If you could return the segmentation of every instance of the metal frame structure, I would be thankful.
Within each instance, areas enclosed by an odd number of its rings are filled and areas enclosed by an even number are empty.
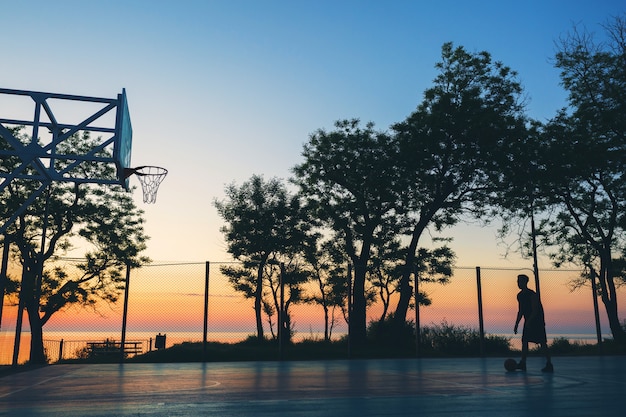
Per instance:
[[[8,98],[23,105],[24,99],[32,105],[33,116],[28,119],[21,114],[14,118],[0,118],[0,141],[4,144],[0,149],[0,155],[3,159],[9,157],[17,157],[21,161],[10,173],[0,169],[0,194],[13,180],[22,179],[35,181],[40,184],[23,203],[21,207],[0,226],[0,234],[4,232],[27,207],[35,201],[53,181],[65,182],[105,184],[119,184],[128,190],[128,180],[125,170],[129,168],[132,144],[132,130],[125,90],[115,98],[103,98],[0,88],[0,112],[4,111],[2,98]],[[93,132],[99,137],[95,146],[83,153],[64,154],[58,151],[58,145],[79,132]],[[79,169],[82,164],[114,164],[117,178],[88,177]],[[77,121],[64,121],[63,109],[72,105],[77,105],[88,112]],[[24,126],[32,128],[30,140],[26,143],[14,136],[11,128]],[[58,160],[65,163],[57,165]]]

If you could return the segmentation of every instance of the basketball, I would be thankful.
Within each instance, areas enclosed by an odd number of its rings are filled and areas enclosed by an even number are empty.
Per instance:
[[[507,371],[512,372],[510,371],[515,371],[517,367],[517,363],[514,359],[510,358],[504,361],[504,366]]]

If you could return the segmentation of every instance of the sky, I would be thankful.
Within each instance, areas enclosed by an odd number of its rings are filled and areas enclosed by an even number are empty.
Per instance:
[[[565,105],[566,96],[559,85],[558,72],[551,64],[557,40],[578,24],[600,33],[600,24],[626,11],[623,1],[435,1],[247,1],[241,0],[207,1],[14,1],[0,0],[4,17],[0,37],[4,60],[0,73],[0,87],[112,98],[126,88],[133,129],[132,166],[155,165],[167,168],[169,173],[159,189],[155,205],[144,205],[140,190],[134,191],[134,199],[145,212],[146,230],[151,239],[146,255],[157,261],[230,261],[220,229],[222,223],[212,203],[223,198],[226,184],[241,184],[255,174],[287,179],[293,166],[302,162],[301,151],[310,134],[319,129],[332,129],[334,121],[351,117],[373,122],[382,130],[407,117],[421,101],[423,91],[431,85],[443,43],[450,41],[473,52],[484,50],[518,72],[528,98],[528,115],[544,121]],[[504,248],[498,245],[494,229],[472,225],[456,227],[447,233],[458,256],[458,266],[491,266],[527,263],[513,257],[503,260]],[[135,177],[130,184],[139,187]]]
[[[356,117],[383,130],[404,119],[419,105],[424,91],[431,86],[442,45],[449,41],[472,52],[485,51],[517,72],[526,92],[528,116],[545,121],[566,104],[566,94],[559,85],[559,75],[552,62],[558,40],[577,24],[601,35],[601,23],[626,12],[623,0],[462,1],[274,0],[173,1],[147,0],[68,1],[0,0],[3,18],[0,33],[3,64],[0,68],[0,88],[27,90],[112,98],[126,89],[133,129],[132,166],[151,165],[166,167],[170,172],[159,188],[156,204],[146,205],[138,188],[132,197],[145,212],[147,234],[151,237],[145,254],[158,263],[178,262],[231,261],[220,230],[222,223],[212,202],[223,199],[227,184],[241,184],[255,175],[288,179],[292,167],[302,162],[301,152],[311,133],[319,129],[331,129],[336,120]],[[446,231],[460,267],[503,267],[530,268],[533,262],[512,254],[505,258],[506,248],[496,237],[496,228],[470,223]],[[130,326],[135,327],[149,304],[168,312],[166,304],[148,292],[155,282],[135,278]],[[181,288],[177,297],[193,296],[196,304],[202,291],[202,279],[180,280],[169,272],[158,289],[170,301],[169,281],[199,288]],[[433,293],[443,304],[442,316],[453,320],[456,314],[442,297],[449,291],[433,288]],[[244,311],[248,320],[253,319],[251,304],[234,309]],[[514,296],[516,289],[510,282],[506,288],[506,300]],[[562,308],[562,321],[576,316],[575,312]],[[119,308],[107,316],[117,324]],[[80,247],[67,256],[82,257]],[[515,313],[510,311],[500,318],[506,322]],[[561,289],[553,294],[562,299],[567,290]],[[138,179],[130,177],[131,186],[139,187]],[[549,262],[541,259],[539,267],[549,268]],[[570,308],[584,302],[569,300]]]

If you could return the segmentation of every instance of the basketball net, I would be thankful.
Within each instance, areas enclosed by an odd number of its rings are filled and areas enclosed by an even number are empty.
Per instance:
[[[144,203],[155,203],[159,185],[168,173],[167,169],[161,167],[151,166],[144,166],[133,169],[133,170],[141,184],[143,192],[143,199]]]

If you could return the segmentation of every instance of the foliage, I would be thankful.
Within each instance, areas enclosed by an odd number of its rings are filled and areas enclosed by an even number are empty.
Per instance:
[[[303,298],[305,302],[316,304],[322,307],[324,314],[324,340],[331,341],[333,328],[337,323],[336,310],[340,309],[347,324],[347,288],[346,271],[343,266],[346,262],[342,259],[341,252],[331,242],[319,243],[322,236],[318,233],[310,233],[305,242],[304,255],[312,281],[316,283],[317,291],[307,294]]]
[[[393,314],[390,314],[382,320],[372,321],[370,322],[368,328],[368,340],[375,346],[381,346],[391,348],[395,348],[411,346],[415,346],[415,324],[411,321],[406,321],[400,330],[398,331]]]
[[[265,314],[273,314],[280,311],[277,280],[280,264],[288,264],[290,273],[286,282],[289,292],[286,311],[291,303],[302,302],[300,284],[309,278],[302,275],[296,266],[303,250],[303,246],[309,226],[304,211],[301,207],[298,197],[290,194],[283,183],[276,178],[265,181],[262,176],[254,175],[240,186],[233,184],[226,187],[226,199],[221,201],[215,200],[214,205],[226,224],[220,228],[226,240],[228,252],[237,260],[242,261],[242,266],[222,266],[221,270],[229,279],[235,290],[242,292],[246,297],[254,299],[254,305],[258,338],[264,339],[262,316],[264,309],[265,297],[270,297],[272,306],[265,306]],[[289,321],[287,312],[287,327]],[[269,293],[264,290],[269,289]]]
[[[421,330],[421,344],[420,349],[427,355],[476,355],[480,354],[480,334],[478,330],[463,326],[456,326],[444,320],[438,325],[425,326]],[[510,352],[510,338],[496,335],[485,335],[485,353],[492,354],[505,354]]]
[[[472,328],[450,324],[444,320],[438,325],[425,326],[420,328],[420,355],[429,356],[479,356],[481,352],[481,343],[479,330]],[[401,329],[400,337],[393,314],[383,320],[370,322],[368,329],[368,337],[373,347],[383,347],[390,350],[411,352],[415,352],[415,324],[411,321],[405,322]],[[510,338],[497,335],[485,335],[484,342],[484,353],[491,355],[502,355],[511,353]]]
[[[97,186],[86,183],[57,181],[47,186],[47,191],[28,206],[7,229],[5,237],[12,245],[14,257],[23,265],[20,286],[20,302],[27,312],[31,331],[31,363],[46,363],[42,337],[43,327],[55,313],[74,305],[96,308],[100,301],[116,302],[123,288],[124,277],[123,272],[127,266],[136,267],[150,261],[139,253],[146,248],[147,237],[143,229],[143,212],[137,208],[129,194],[116,187]],[[32,180],[15,179],[3,190],[6,206],[3,216],[16,211],[40,182]],[[83,149],[92,149],[95,142],[88,133],[74,135],[57,145],[57,152],[66,154],[79,153]],[[51,261],[80,245],[87,248],[84,261],[76,264],[79,274],[70,273],[65,266],[52,265],[47,268]],[[115,175],[113,167],[102,167],[95,164],[81,164],[73,169],[82,170],[85,177],[109,178]],[[11,172],[17,162],[14,158],[4,158],[2,162],[2,169]],[[68,161],[57,161],[57,167],[60,171]],[[21,141],[30,141],[29,137],[17,134]]]
[[[359,119],[336,121],[335,129],[329,132],[321,129],[311,135],[303,150],[304,161],[293,169],[296,183],[314,218],[318,219],[330,234],[329,239],[336,242],[354,267],[352,311],[349,324],[354,344],[364,344],[366,337],[366,310],[367,306],[366,275],[373,247],[384,240],[396,225],[397,220],[394,214],[402,200],[401,191],[397,186],[400,182],[401,176],[397,168],[397,150],[392,137],[384,132],[375,131],[372,122],[361,127]]]
[[[451,42],[442,46],[441,61],[435,65],[439,72],[432,87],[425,91],[423,101],[406,120],[393,126],[397,139],[404,182],[405,223],[406,233],[410,238],[404,270],[400,284],[400,298],[395,312],[398,324],[405,320],[412,292],[409,283],[420,238],[428,226],[438,230],[455,224],[467,213],[480,217],[485,213],[485,208],[495,188],[493,179],[497,177],[497,166],[494,162],[502,143],[513,141],[523,133],[525,128],[521,96],[522,88],[514,71],[497,61],[493,61],[489,52],[468,53],[463,47],[455,47]]]
[[[279,254],[272,262],[298,265],[300,271],[317,282],[319,294],[300,297],[303,301],[320,303],[324,309],[327,334],[332,322],[330,312],[339,307],[348,322],[353,346],[362,346],[368,338],[366,313],[373,291],[384,306],[379,325],[384,327],[388,317],[394,317],[397,336],[401,340],[408,310],[415,297],[410,275],[444,284],[451,278],[454,253],[448,246],[426,250],[418,245],[424,233],[436,233],[471,217],[487,221],[488,215],[499,214],[505,221],[502,233],[507,233],[516,221],[520,227],[519,248],[536,256],[537,238],[558,266],[569,261],[582,264],[587,271],[583,279],[595,272],[599,280],[599,293],[606,307],[614,337],[621,338],[615,289],[626,275],[626,208],[624,122],[626,64],[624,19],[618,18],[606,25],[608,42],[594,43],[591,35],[577,33],[563,40],[555,62],[569,96],[569,107],[544,124],[526,117],[523,89],[516,72],[484,51],[472,53],[449,42],[443,45],[435,79],[414,112],[387,131],[375,131],[373,122],[362,125],[358,119],[340,120],[331,131],[320,129],[311,134],[303,149],[303,162],[295,166],[293,182],[298,188],[311,229],[299,229],[303,250],[284,241],[268,252],[266,239],[273,236],[272,230],[249,234],[258,225],[245,222],[273,211],[281,221],[288,217],[280,211],[267,209],[272,204],[256,205],[247,218],[236,219],[245,227],[223,231],[234,240],[247,236],[232,252],[239,260],[237,249],[247,245],[255,257],[241,258],[248,267],[271,261],[270,252]],[[263,270],[258,268],[257,273],[239,274],[236,280],[242,292],[259,299]],[[395,311],[389,301],[399,293]],[[348,294],[352,293],[352,310],[348,313]],[[418,294],[418,301],[428,302],[427,294]],[[524,227],[531,221],[530,233]],[[267,248],[255,252],[254,246]]]
[[[618,17],[606,24],[606,41],[597,42],[592,35],[575,29],[561,41],[556,57],[556,67],[560,69],[562,83],[569,95],[569,108],[561,110],[548,124],[545,131],[546,155],[550,185],[544,192],[550,195],[553,211],[541,224],[544,242],[552,248],[551,256],[557,266],[567,263],[575,263],[587,269],[583,277],[597,276],[601,298],[605,306],[613,337],[620,342],[626,340],[626,334],[619,324],[616,287],[623,281],[626,251],[626,175],[626,122],[623,116],[626,112],[626,19]]]

